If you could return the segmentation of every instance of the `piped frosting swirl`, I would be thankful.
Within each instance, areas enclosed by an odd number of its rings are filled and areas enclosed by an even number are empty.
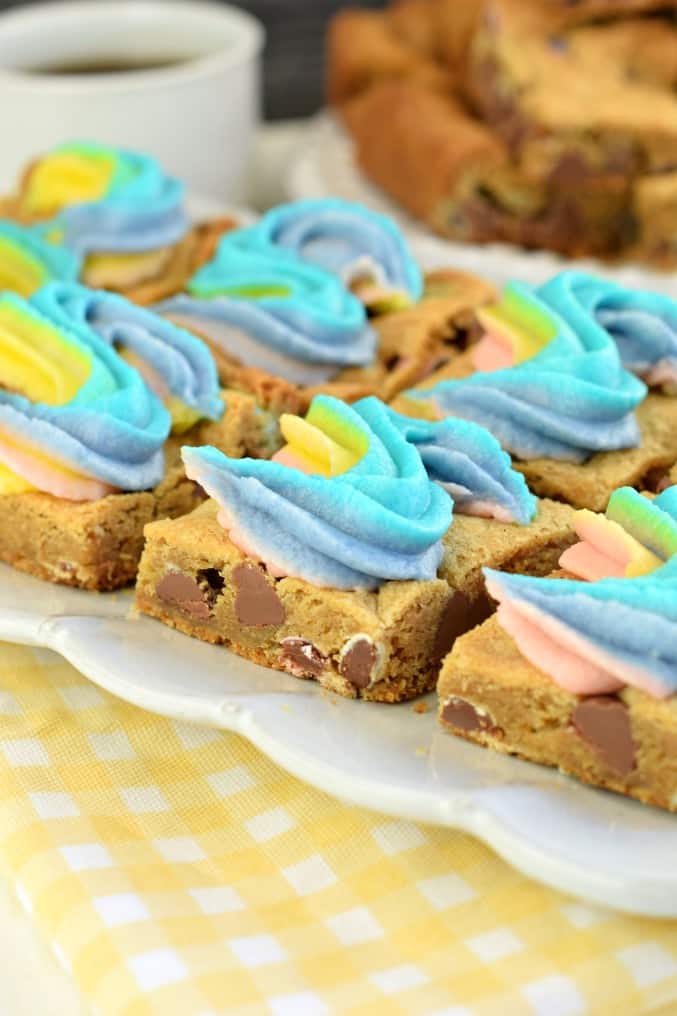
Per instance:
[[[223,236],[213,260],[201,268],[189,282],[187,292],[157,304],[155,310],[186,328],[199,333],[227,355],[251,367],[258,367],[298,384],[316,384],[331,378],[344,367],[366,365],[374,361],[377,337],[368,324],[363,306],[334,276],[315,266],[302,261],[289,251],[262,243],[251,249],[248,230],[240,230]]]
[[[148,389],[138,373],[92,333],[85,342],[77,331],[52,322],[34,307],[12,294],[0,295],[0,493],[11,493],[35,489],[73,500],[94,500],[114,490],[144,490],[158,483],[163,473],[163,444],[169,432],[170,420],[163,406]]]
[[[193,335],[146,309],[137,306],[120,296],[102,291],[95,291],[79,285],[54,283],[44,288],[34,296],[32,303],[54,321],[66,328],[76,328],[85,342],[92,331],[107,344],[113,347],[139,371],[155,394],[166,403],[177,423],[189,424],[202,417],[217,420],[223,415],[224,403],[220,397],[217,373],[213,358],[206,345]]]
[[[538,353],[514,366],[489,372],[480,372],[460,381],[445,380],[429,389],[409,392],[410,399],[432,405],[440,418],[459,416],[479,423],[492,432],[506,449],[519,458],[530,459],[542,457],[581,462],[595,452],[635,447],[640,441],[639,429],[633,411],[646,395],[646,386],[622,367],[615,345],[602,328],[587,326],[575,331],[553,311],[527,286],[512,282],[508,287],[511,304],[524,304],[532,316],[551,321],[552,336]],[[525,309],[520,319],[529,319]]]
[[[276,245],[325,270],[338,275],[347,287],[353,288],[368,305],[386,306],[390,309],[418,301],[423,293],[423,282],[420,270],[411,255],[404,237],[394,221],[361,205],[334,198],[324,198],[299,201],[273,208],[248,230],[250,247]]]
[[[184,206],[184,187],[179,181],[166,175],[154,159],[146,155],[89,142],[72,142],[55,148],[34,163],[25,178],[18,206],[19,215],[29,220],[42,220],[42,229],[46,239],[55,239],[82,256],[95,251],[120,252],[138,252],[161,248],[176,243],[187,231],[188,223]]]
[[[236,544],[250,555],[264,561],[272,574],[302,578],[312,584],[340,589],[372,589],[388,579],[434,579],[442,554],[441,538],[451,523],[451,501],[441,488],[429,480],[417,449],[402,436],[384,405],[376,399],[363,399],[356,408],[322,395],[314,400],[308,421],[340,445],[360,456],[356,464],[338,475],[308,474],[278,462],[228,458],[213,448],[183,448],[182,454],[188,476],[196,481],[219,503],[219,520]]]

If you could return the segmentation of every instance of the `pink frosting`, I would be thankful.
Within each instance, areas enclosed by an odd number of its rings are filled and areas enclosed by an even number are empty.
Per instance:
[[[582,635],[573,631],[565,624],[523,601],[502,599],[502,593],[497,583],[487,581],[487,587],[491,595],[500,602],[497,614],[498,623],[513,639],[524,657],[568,692],[578,695],[610,694],[628,684],[641,689],[656,698],[666,698],[671,692],[657,682],[645,671],[622,662]]]
[[[514,366],[514,354],[512,348],[505,340],[491,332],[487,332],[472,349],[472,363],[477,371],[490,372]]]
[[[67,500],[80,502],[97,500],[115,491],[115,488],[95,479],[70,473],[65,473],[60,470],[57,463],[52,464],[44,458],[32,455],[29,449],[19,449],[12,443],[5,442],[0,434],[0,460],[18,475],[39,490]]]
[[[625,577],[627,561],[622,561],[607,554],[604,550],[586,542],[579,542],[563,552],[559,560],[560,567],[580,578],[591,582],[606,578],[621,578]]]

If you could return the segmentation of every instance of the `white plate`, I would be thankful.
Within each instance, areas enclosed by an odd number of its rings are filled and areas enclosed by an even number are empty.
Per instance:
[[[603,274],[631,286],[650,288],[677,298],[677,273],[659,273],[634,265],[613,267],[591,260],[574,262],[546,252],[530,252],[521,248],[505,245],[468,245],[446,241],[409,216],[364,177],[355,162],[352,142],[336,118],[330,112],[324,112],[312,120],[298,148],[298,156],[291,164],[286,181],[287,192],[292,199],[299,199],[332,195],[364,203],[394,218],[408,237],[414,254],[426,269],[451,266],[475,273],[501,286],[512,277],[534,284],[540,284],[565,267],[573,265]]]
[[[201,644],[146,617],[132,617],[130,593],[100,595],[51,586],[0,565],[0,639],[54,649],[100,686],[135,705],[166,716],[239,732],[292,774],[348,802],[407,819],[460,828],[478,836],[523,873],[566,892],[603,905],[646,916],[677,917],[677,822],[674,816],[578,784],[554,772],[490,752],[447,735],[436,726],[434,696],[428,698],[428,713],[418,715],[411,704],[388,706],[339,699],[315,685],[243,661],[225,649]]]

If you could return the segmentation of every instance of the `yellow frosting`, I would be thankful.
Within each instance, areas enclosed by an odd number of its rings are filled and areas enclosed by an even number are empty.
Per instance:
[[[576,512],[574,525],[576,532],[583,540],[594,545],[611,557],[627,561],[625,569],[625,577],[634,578],[651,573],[664,564],[663,560],[646,547],[615,521],[586,509]]]
[[[168,260],[169,252],[167,247],[144,252],[124,253],[101,253],[91,254],[86,258],[83,273],[83,282],[93,288],[123,288],[127,286],[137,284],[160,275]]]
[[[361,455],[335,441],[322,430],[306,420],[290,414],[283,414],[280,418],[280,429],[287,442],[286,451],[306,466],[305,471],[327,477],[339,475],[351,468],[359,461]]]
[[[100,153],[88,153],[86,157],[76,152],[66,151],[51,154],[38,161],[30,172],[23,198],[23,209],[26,213],[37,216],[55,214],[68,205],[98,200],[106,195],[115,169],[114,158]]]
[[[12,494],[23,493],[36,489],[35,487],[14,472],[0,461],[0,496]]]
[[[45,283],[45,273],[41,264],[37,259],[4,237],[0,237],[0,290],[9,290],[25,298],[29,297]]]
[[[0,383],[6,389],[23,395],[32,401],[56,405],[63,405],[74,397],[89,377],[91,369],[91,357],[86,350],[69,344],[59,332],[46,321],[39,321],[34,317],[24,315],[18,307],[3,302],[0,306]]]

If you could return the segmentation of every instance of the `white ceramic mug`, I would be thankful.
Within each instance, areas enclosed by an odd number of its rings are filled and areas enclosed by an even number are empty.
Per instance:
[[[260,90],[260,58],[265,34],[258,20],[228,5],[179,0],[96,0],[92,2],[43,3],[8,11],[0,15],[0,192],[7,190],[30,159],[65,140],[92,140],[140,150],[158,157],[166,170],[181,178],[194,193],[224,199],[237,199],[259,116]],[[49,69],[111,64],[123,61],[151,67],[111,73],[49,73]]]

